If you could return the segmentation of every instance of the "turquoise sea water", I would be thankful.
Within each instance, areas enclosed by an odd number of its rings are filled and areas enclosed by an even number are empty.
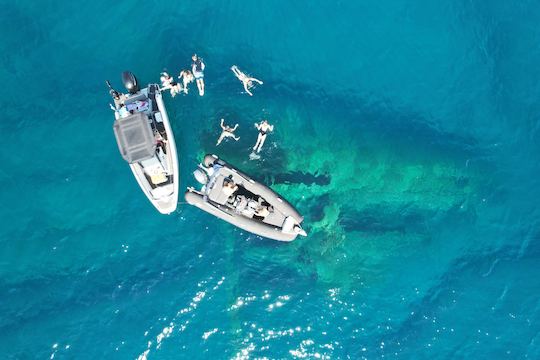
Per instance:
[[[264,1],[225,1],[214,3],[188,1],[98,2],[6,2],[2,3],[0,49],[2,167],[0,171],[0,350],[5,359],[66,359],[289,358],[507,359],[540,358],[540,212],[537,205],[540,194],[540,85],[540,6],[534,1]],[[194,84],[189,95],[165,99],[176,138],[182,175],[181,188],[194,184],[190,173],[205,153],[214,152],[283,194],[304,214],[308,237],[284,244],[250,235],[182,203],[171,216],[162,216],[148,203],[116,149],[105,79],[120,89],[120,71],[131,69],[142,83],[155,82],[164,68],[174,73],[189,65],[192,52],[206,59],[206,96],[198,98]],[[247,160],[257,135],[252,123],[266,117],[275,127],[258,162]],[[248,97],[229,69],[233,63],[265,82]],[[240,141],[215,146],[221,116],[230,124],[239,123]]]

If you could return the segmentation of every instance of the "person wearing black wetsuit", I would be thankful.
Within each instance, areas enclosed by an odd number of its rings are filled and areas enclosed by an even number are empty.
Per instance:
[[[204,96],[204,73],[205,65],[200,57],[198,57],[195,53],[192,57],[192,72],[196,80],[197,86],[198,87],[200,96]]]

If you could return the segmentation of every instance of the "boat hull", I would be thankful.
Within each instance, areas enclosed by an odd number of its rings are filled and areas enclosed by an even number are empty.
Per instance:
[[[201,176],[198,180],[205,184],[199,192],[193,188],[188,188],[185,197],[187,203],[197,207],[204,211],[245,230],[260,236],[280,241],[291,242],[299,235],[306,236],[306,232],[302,229],[301,225],[303,218],[293,206],[270,188],[256,181],[215,155],[206,155],[204,159],[204,166],[210,177]],[[226,180],[232,182],[238,186],[233,195],[229,195],[222,191]],[[266,209],[266,214],[257,216],[259,209]]]
[[[214,205],[204,200],[204,196],[188,189],[185,194],[185,199],[188,204],[192,205],[233,225],[242,229],[260,236],[280,241],[288,242],[292,241],[297,237],[297,233],[286,233],[282,232],[280,227],[270,225],[252,221],[242,216],[237,214],[232,210],[224,206],[217,204]]]
[[[155,117],[157,112],[158,113],[165,132],[165,156],[164,160],[170,171],[172,178],[167,184],[155,186],[151,185],[140,162],[129,163],[129,166],[138,184],[145,195],[154,207],[162,214],[169,214],[175,211],[178,203],[179,189],[179,169],[176,146],[174,136],[160,90],[158,86],[154,84],[149,84],[147,88],[142,89],[138,92],[127,96],[124,101],[127,104],[135,99],[152,99],[156,104],[157,110],[147,115]],[[117,110],[114,117],[119,118],[119,113]],[[154,92],[149,96],[149,88]]]

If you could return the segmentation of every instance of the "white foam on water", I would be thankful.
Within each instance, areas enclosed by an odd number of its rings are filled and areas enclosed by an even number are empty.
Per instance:
[[[174,328],[174,326],[172,322],[171,321],[170,326],[163,328],[162,332],[156,337],[156,341],[157,343],[156,347],[158,350],[161,346],[161,343],[163,339],[169,337],[172,332]]]
[[[151,349],[147,349],[147,350],[143,352],[143,353],[138,356],[137,360],[147,360],[147,355],[149,354],[150,350]]]
[[[278,296],[276,301],[273,303],[269,304],[266,310],[268,311],[272,311],[276,308],[278,308],[284,306],[286,302],[290,300],[290,296],[288,295],[280,295],[282,296]]]
[[[256,348],[254,344],[253,343],[249,343],[248,346],[240,350],[233,358],[233,359],[238,360],[247,360],[250,358],[249,354]]]
[[[236,310],[242,307],[243,306],[245,306],[258,299],[257,298],[256,296],[249,296],[243,297],[241,296],[237,298],[236,302],[227,309],[227,311],[231,311]]]
[[[174,328],[178,329],[177,333],[182,333],[190,323],[190,319],[181,319],[186,315],[194,311],[207,296],[208,292],[207,290],[200,290],[192,298],[188,306],[179,310],[171,320],[168,325],[164,327],[160,333],[156,337],[155,349],[160,349],[165,339],[169,338],[173,334]],[[138,356],[138,360],[146,360],[152,348],[152,341],[148,341],[146,350]],[[221,277],[212,288],[212,292],[218,290],[224,282],[225,277]],[[203,287],[214,277],[210,276],[208,280],[202,280],[197,283],[197,287]],[[218,330],[214,329],[209,333],[204,333],[203,338],[206,339]],[[149,334],[149,330],[145,330],[144,334],[145,338]],[[166,321],[167,317],[157,319],[161,321]]]
[[[207,340],[211,335],[215,334],[218,330],[218,328],[215,328],[211,330],[203,333],[202,338],[202,339]]]

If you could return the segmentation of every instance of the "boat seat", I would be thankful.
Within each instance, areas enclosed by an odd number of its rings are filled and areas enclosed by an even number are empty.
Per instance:
[[[284,223],[283,221],[282,231],[285,232],[289,233],[293,232],[293,229],[295,225],[295,220],[291,216],[287,216],[289,217],[286,217]]]
[[[150,158],[140,161],[140,164],[147,170],[154,167],[159,166],[161,166],[161,164],[157,158],[157,157],[154,156]]]
[[[154,198],[154,199],[158,199],[166,197],[172,195],[174,191],[174,188],[172,184],[165,184],[167,185],[159,186],[151,190],[151,193]]]
[[[151,100],[149,99],[142,99],[144,100],[140,100],[134,101],[126,105],[127,110],[132,111],[132,110],[136,112],[145,112],[150,108],[150,104]]]
[[[140,162],[144,169],[144,172],[149,176],[151,181],[154,185],[158,185],[168,181],[165,170],[160,162],[156,157],[149,158],[151,159],[144,160]]]
[[[265,218],[264,216],[263,222],[272,225],[279,227],[281,227],[284,221],[285,220],[283,215],[274,209],[274,211],[270,212]]]
[[[224,184],[225,177],[222,175],[218,175],[214,182],[211,190],[208,194],[209,199],[219,204],[224,205],[226,204],[230,196],[226,195],[228,194],[223,193],[222,189]]]
[[[169,169],[169,165],[166,160],[166,156],[162,148],[158,146],[157,155],[160,158],[161,164],[165,173],[169,175],[173,174],[171,173],[173,172]]]
[[[153,103],[152,99],[149,98],[145,101],[147,101],[147,105],[140,109],[142,110],[139,111],[146,112],[148,114],[150,114],[152,111],[152,103]]]
[[[151,182],[155,185],[157,185],[167,182],[167,178],[165,174],[166,173],[161,172],[159,173],[157,173],[150,176],[151,180]]]
[[[132,95],[125,101],[125,103],[126,105],[134,102],[140,100],[144,100],[148,97],[142,93],[138,93],[140,94]]]

